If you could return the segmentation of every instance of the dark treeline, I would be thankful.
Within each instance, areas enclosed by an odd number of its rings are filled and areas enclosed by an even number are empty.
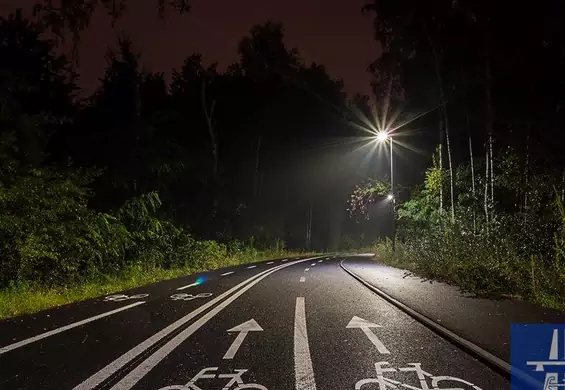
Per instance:
[[[343,154],[352,148],[341,140],[360,132],[352,127],[342,82],[331,77],[322,65],[305,63],[296,50],[285,46],[282,25],[270,22],[253,27],[239,42],[239,61],[220,71],[215,63],[196,53],[188,53],[185,61],[173,70],[170,82],[162,74],[142,71],[143,56],[128,38],[119,38],[119,49],[107,52],[107,68],[93,96],[83,98],[76,84],[75,63],[58,54],[55,42],[45,39],[40,26],[24,19],[19,12],[0,20],[0,203],[3,211],[0,222],[2,284],[21,279],[63,281],[70,275],[120,268],[132,262],[169,266],[179,260],[183,265],[194,251],[186,236],[234,245],[236,239],[259,248],[327,249],[339,247],[347,197],[356,182],[355,167],[358,161]]]
[[[375,96],[383,103],[389,102],[391,110],[401,110],[399,124],[423,113],[428,113],[406,126],[407,130],[427,128],[426,142],[414,146],[435,151],[434,159],[422,185],[400,196],[408,201],[399,207],[401,245],[397,257],[423,272],[459,283],[470,289],[538,297],[543,301],[544,295],[559,297],[563,293],[564,267],[562,230],[564,214],[561,206],[565,196],[564,110],[565,86],[562,70],[565,64],[565,30],[562,23],[565,11],[563,2],[547,0],[525,8],[508,1],[420,1],[374,0],[364,10],[374,16],[375,37],[383,46],[384,54],[372,64]],[[361,207],[369,200],[367,188],[359,188],[352,201]],[[397,139],[411,145],[411,137],[402,138],[404,128],[396,130]]]

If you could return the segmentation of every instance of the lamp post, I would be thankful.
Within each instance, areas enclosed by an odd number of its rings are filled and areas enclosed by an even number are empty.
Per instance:
[[[393,148],[393,140],[391,136],[388,131],[379,131],[376,135],[376,141],[379,143],[386,143],[388,140],[390,144],[390,193],[386,198],[391,202],[392,208],[392,221],[393,225],[392,238],[392,247],[393,251],[395,250],[396,226],[395,207],[394,184],[394,171]]]

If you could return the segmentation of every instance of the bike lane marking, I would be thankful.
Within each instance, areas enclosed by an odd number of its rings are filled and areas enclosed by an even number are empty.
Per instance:
[[[91,376],[73,388],[73,390],[89,390],[93,389],[125,366],[148,349],[191,320],[198,315],[215,305],[222,300],[240,289],[248,283],[254,281],[273,270],[277,270],[279,267],[273,267],[247,279],[181,318],[161,330],[148,338],[119,357]],[[287,265],[292,265],[292,262]]]
[[[314,258],[308,258],[277,266],[256,275],[255,279],[248,283],[197,320],[169,341],[146,359],[110,389],[113,390],[129,390],[157,365],[161,361],[171,353],[176,348],[205,324],[244,293],[252,287],[268,276],[284,268],[303,262],[312,260]],[[88,379],[73,390],[78,390],[91,389],[102,381],[98,381],[94,386],[88,387],[83,386],[84,383],[91,385],[95,382]],[[106,374],[104,380],[118,370],[116,369],[108,375]],[[134,359],[132,357],[128,362]]]
[[[13,350],[32,343],[63,332],[68,330],[88,323],[123,311],[141,305],[145,303],[145,301],[139,301],[129,305],[116,309],[91,317],[52,330],[35,336],[0,348],[0,355],[12,350]]]
[[[316,387],[312,362],[308,338],[306,320],[305,301],[304,297],[297,297],[296,300],[295,316],[294,331],[294,356],[295,372],[296,390],[316,390]]]

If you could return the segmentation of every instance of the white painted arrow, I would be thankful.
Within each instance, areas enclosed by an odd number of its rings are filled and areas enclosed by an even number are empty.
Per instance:
[[[360,328],[365,334],[368,338],[375,346],[381,354],[390,354],[390,352],[373,332],[370,328],[379,328],[383,327],[356,316],[354,316],[345,328]]]
[[[253,319],[252,319],[226,331],[228,332],[239,332],[236,338],[222,359],[233,359],[238,350],[245,339],[248,333],[254,331],[263,331],[263,328]]]

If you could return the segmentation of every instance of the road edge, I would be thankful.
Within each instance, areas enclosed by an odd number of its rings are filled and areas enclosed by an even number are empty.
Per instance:
[[[499,358],[470,341],[458,335],[452,331],[409,307],[391,296],[367,281],[346,267],[344,258],[340,263],[341,268],[350,275],[371,290],[381,297],[435,332],[463,349],[498,371],[509,377],[511,373],[511,365],[507,362]]]

